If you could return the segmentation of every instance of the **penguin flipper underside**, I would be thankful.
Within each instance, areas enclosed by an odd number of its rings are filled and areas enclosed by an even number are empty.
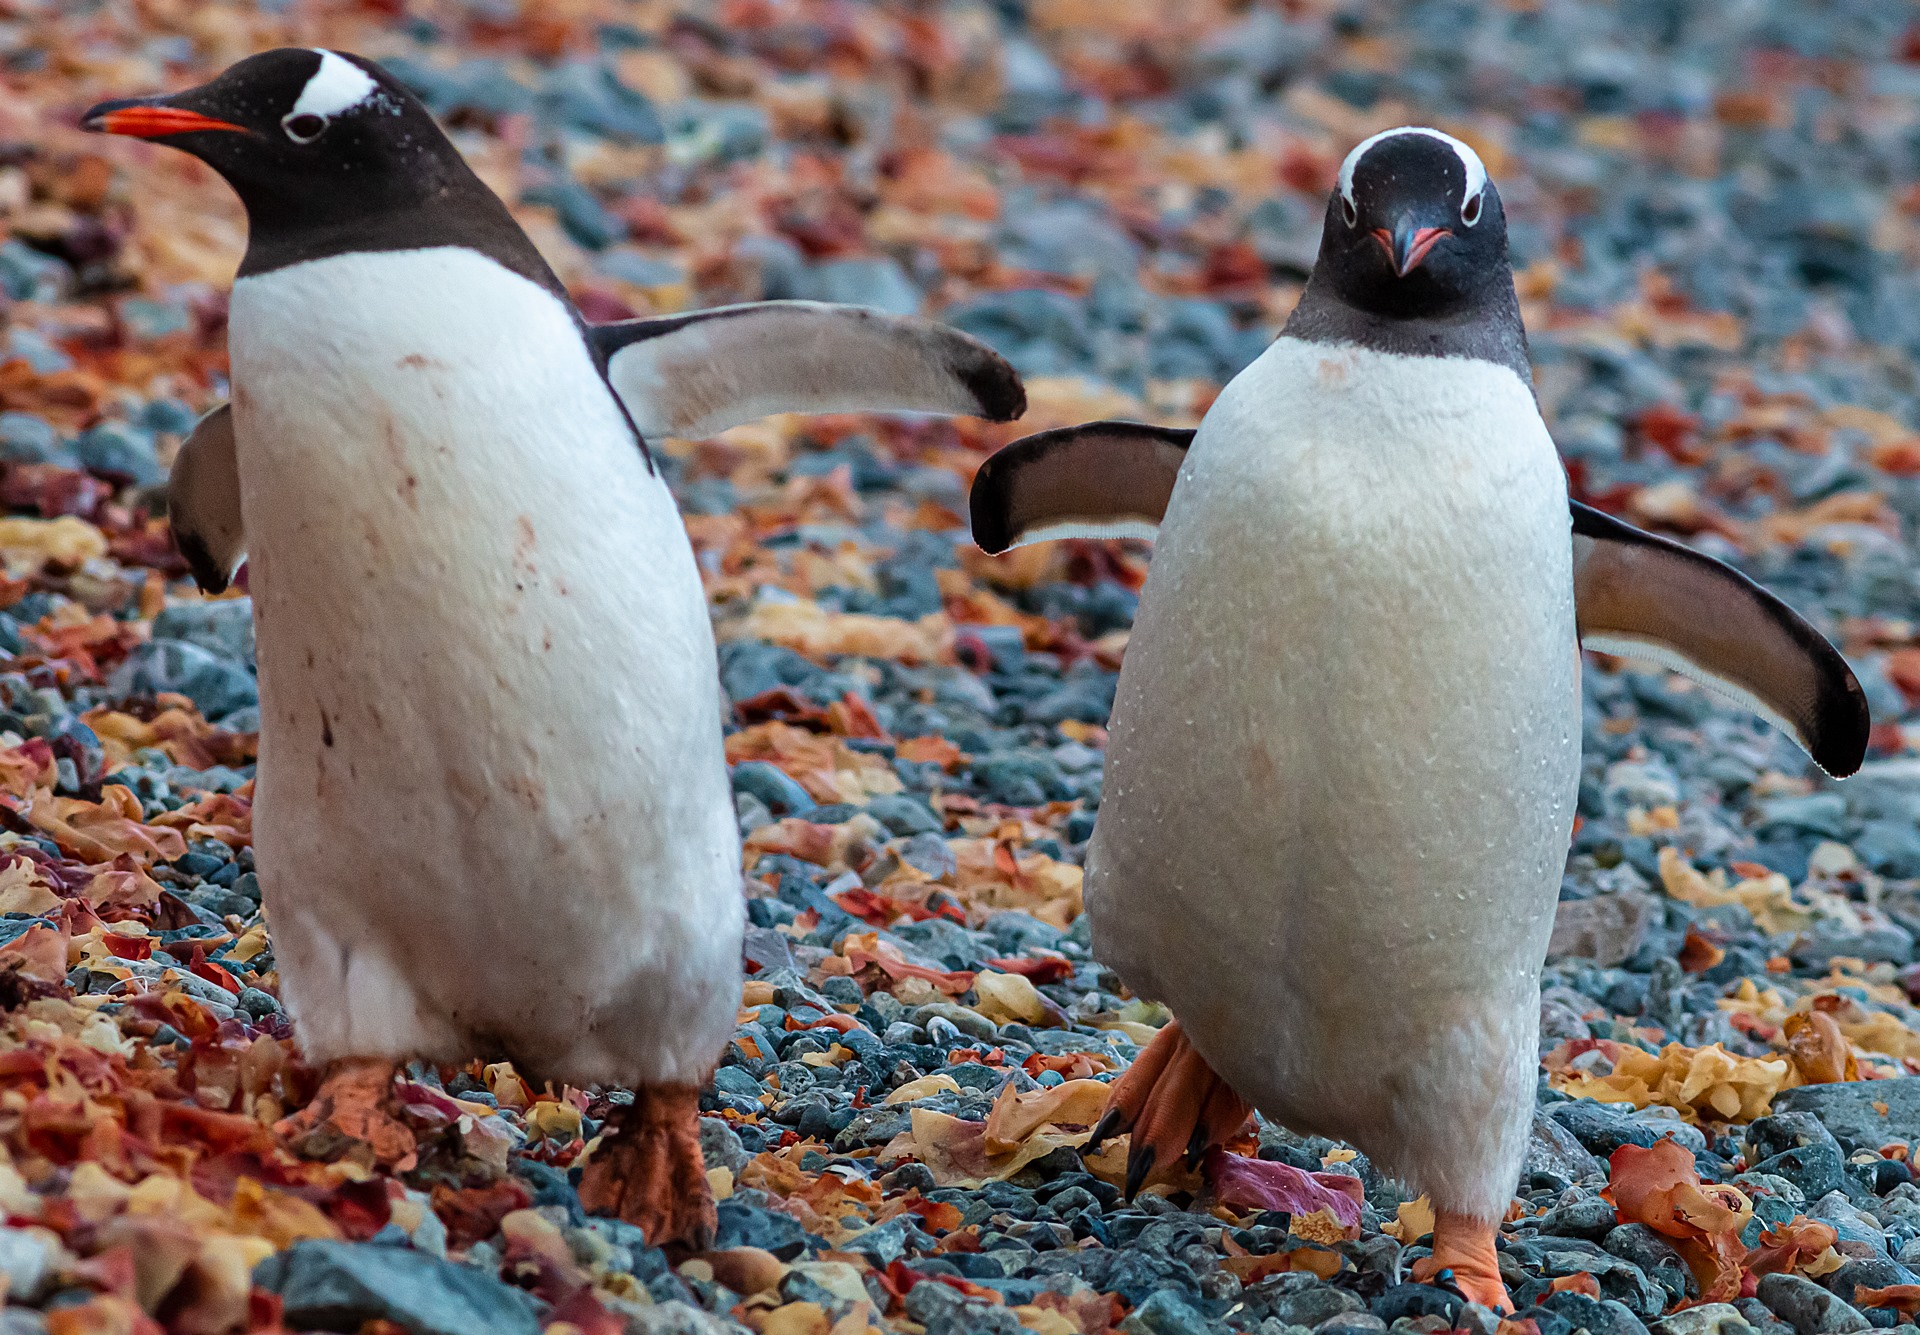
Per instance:
[[[1863,690],[1839,650],[1784,602],[1734,568],[1672,540],[1647,533],[1579,502],[1573,502],[1576,617],[1582,644],[1587,649],[1652,662],[1683,675],[1763,717],[1784,731],[1830,775],[1844,777],[1858,770],[1865,756],[1871,722]]]
[[[1017,546],[1064,538],[1152,537],[1163,515],[1195,431],[1124,421],[1101,421],[1039,433],[1016,440],[987,459],[976,474],[969,497],[974,541],[984,550],[996,554]]]
[[[978,340],[933,321],[855,306],[805,301],[772,301],[719,307],[678,316],[590,325],[587,336],[605,361],[608,378],[643,437],[700,438],[767,415],[788,412],[916,412],[1013,420],[1025,412],[1025,393],[1017,374],[1003,358]]]
[[[173,464],[167,490],[169,524],[176,544],[202,591],[215,594],[225,591],[246,553],[231,406],[225,402],[202,417],[183,444]]]

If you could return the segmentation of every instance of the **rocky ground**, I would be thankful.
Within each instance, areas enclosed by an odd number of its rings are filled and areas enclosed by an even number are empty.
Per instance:
[[[1900,0],[1681,0],[1232,4],[1219,0],[1033,0],[865,5],[822,0],[274,3],[16,0],[1,8],[0,605],[0,1259],[5,1335],[298,1330],[553,1333],[972,1331],[1157,1334],[1492,1330],[1492,1315],[1404,1279],[1431,1215],[1351,1149],[1260,1125],[1229,1148],[1299,1169],[1287,1191],[1174,1174],[1123,1204],[1124,1143],[1081,1157],[1109,1082],[1166,1017],[1089,956],[1078,862],[1101,798],[1103,726],[1149,553],[1137,545],[1060,544],[989,560],[967,542],[964,491],[984,453],[1022,432],[1114,414],[1188,425],[1275,331],[1300,290],[1337,163],[1368,132],[1413,119],[1475,143],[1505,195],[1542,402],[1580,497],[1739,563],[1842,643],[1873,700],[1874,759],[1846,785],[1827,782],[1787,742],[1675,678],[1589,662],[1581,806],[1546,983],[1535,1142],[1504,1231],[1502,1267],[1533,1335],[1820,1335],[1904,1324],[1920,1309],[1920,1009],[1920,598],[1909,541],[1920,511],[1920,22]],[[252,51],[286,43],[350,48],[392,62],[517,210],[593,319],[794,295],[934,313],[994,343],[1026,374],[1034,409],[1018,427],[837,418],[761,423],[710,441],[662,443],[714,605],[752,921],[739,1028],[703,1101],[722,1252],[674,1267],[632,1229],[582,1216],[572,1183],[618,1090],[532,1087],[507,1065],[411,1069],[402,1091],[421,1149],[397,1165],[340,1139],[283,1145],[267,1129],[313,1087],[282,1009],[249,846],[256,700],[248,603],[198,599],[167,539],[158,485],[194,414],[224,397],[224,292],[244,239],[238,210],[212,175],[168,151],[80,135],[74,116],[97,97],[181,87]]]

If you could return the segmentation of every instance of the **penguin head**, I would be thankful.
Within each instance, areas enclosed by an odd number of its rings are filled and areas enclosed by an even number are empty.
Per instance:
[[[1376,135],[1359,144],[1344,161],[1328,207],[1316,272],[1350,305],[1389,318],[1442,317],[1472,308],[1480,298],[1511,289],[1503,204],[1473,148],[1437,130],[1402,126]]]
[[[168,96],[104,102],[85,113],[82,123],[88,129],[149,139],[192,153],[220,173],[241,197],[256,231],[263,223],[321,229],[350,217],[419,204],[465,173],[464,165],[424,107],[379,66],[363,58],[327,50],[286,48],[257,54],[235,64],[208,83]]]

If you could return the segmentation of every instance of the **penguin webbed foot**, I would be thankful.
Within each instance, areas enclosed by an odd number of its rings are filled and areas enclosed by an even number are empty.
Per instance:
[[[1127,1133],[1131,1136],[1124,1191],[1131,1200],[1160,1166],[1180,1161],[1189,1172],[1199,1167],[1209,1150],[1233,1136],[1253,1110],[1218,1076],[1188,1041],[1177,1019],[1163,1026],[1145,1050],[1113,1086],[1108,1107],[1090,1137],[1084,1152],[1091,1154],[1113,1135]]]
[[[1436,1211],[1432,1255],[1415,1262],[1412,1274],[1415,1282],[1441,1285],[1476,1303],[1498,1313],[1510,1313],[1515,1309],[1500,1274],[1495,1241],[1498,1226],[1469,1215],[1444,1210]]]
[[[633,1104],[615,1108],[608,1118],[600,1144],[585,1167],[578,1191],[582,1206],[591,1214],[615,1217],[642,1229],[649,1244],[699,1253],[711,1247],[718,1219],[699,1143],[697,1087],[690,1086],[644,1086],[636,1089]]]
[[[278,1122],[273,1130],[296,1151],[314,1157],[333,1157],[343,1141],[364,1143],[374,1162],[403,1172],[414,1166],[417,1138],[401,1117],[392,1090],[397,1065],[393,1060],[377,1058],[348,1058],[330,1064],[313,1099],[302,1109]]]

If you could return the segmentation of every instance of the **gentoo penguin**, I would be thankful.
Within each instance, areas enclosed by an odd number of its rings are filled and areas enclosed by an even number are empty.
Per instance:
[[[232,185],[248,210],[249,240],[230,303],[231,405],[202,421],[173,484],[174,521],[203,584],[223,586],[245,546],[251,560],[262,718],[255,845],[283,989],[307,1057],[328,1073],[314,1104],[282,1125],[290,1136],[332,1127],[403,1163],[413,1141],[389,1102],[395,1061],[507,1057],[534,1080],[630,1085],[635,1099],[612,1115],[580,1189],[586,1206],[640,1223],[652,1241],[701,1244],[714,1218],[697,1142],[697,1092],[735,1026],[743,923],[738,836],[722,749],[722,703],[706,604],[686,534],[643,440],[648,432],[704,432],[769,411],[864,407],[1018,416],[1024,397],[1010,367],[975,342],[928,324],[800,303],[722,309],[670,319],[588,327],[532,244],[409,93],[371,61],[333,51],[285,49],[254,56],[178,96],[105,103],[86,114],[88,127],[161,141],[201,157]]]
[[[1165,1000],[1175,1016],[1118,1084],[1098,1136],[1131,1129],[1129,1188],[1160,1164],[1230,1136],[1252,1106],[1295,1130],[1343,1138],[1430,1197],[1438,1219],[1422,1278],[1448,1270],[1467,1297],[1504,1307],[1493,1238],[1516,1184],[1534,1104],[1539,979],[1573,819],[1583,730],[1576,634],[1589,646],[1669,664],[1765,715],[1838,776],[1859,768],[1869,725],[1863,694],[1840,655],[1785,605],[1724,564],[1575,504],[1534,399],[1498,193],[1472,148],[1434,130],[1403,128],[1367,139],[1345,160],[1326,212],[1319,261],[1279,340],[1226,387],[1195,433],[1110,421],[1026,438],[987,461],[972,490],[974,535],[988,551],[1061,535],[1158,534],[1112,713],[1104,795],[1086,861],[1095,952],[1141,994]]]

